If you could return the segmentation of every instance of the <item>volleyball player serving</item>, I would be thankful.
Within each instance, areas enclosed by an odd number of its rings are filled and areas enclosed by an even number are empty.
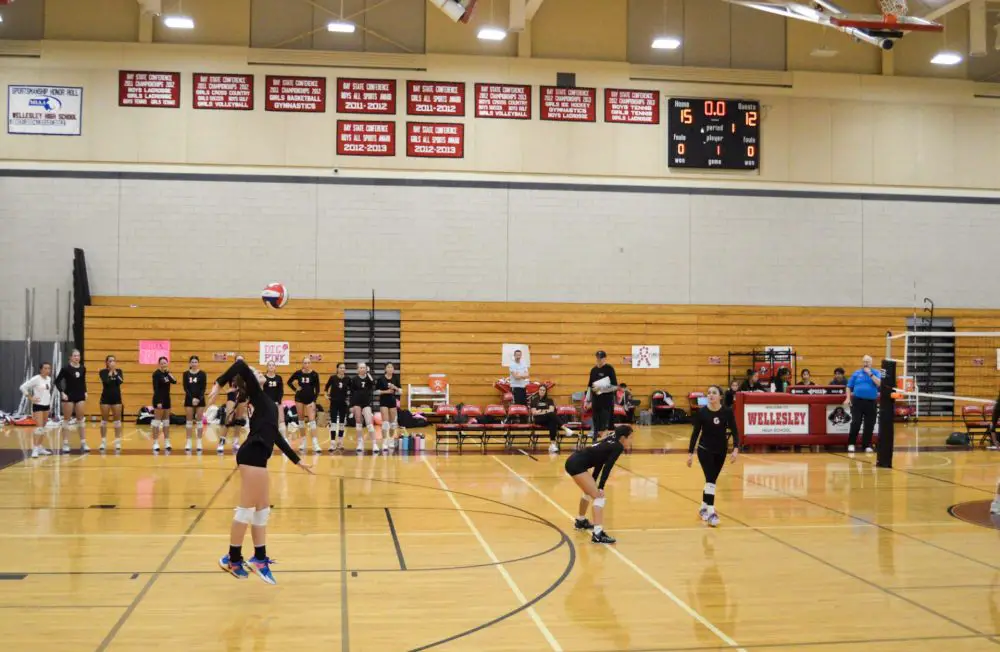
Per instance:
[[[591,541],[595,543],[611,544],[617,541],[603,530],[603,509],[605,505],[605,484],[616,461],[623,451],[631,449],[632,428],[627,425],[619,425],[607,437],[588,447],[574,452],[565,462],[565,469],[584,493],[579,505],[579,515],[575,521],[575,528],[579,530],[593,530]],[[586,517],[588,505],[593,502],[593,524]]]
[[[223,386],[235,379],[239,393],[247,395],[250,405],[250,433],[236,455],[237,466],[240,476],[240,498],[231,527],[229,552],[219,560],[220,567],[238,578],[246,578],[250,570],[268,584],[276,583],[269,566],[274,563],[266,554],[266,528],[270,511],[267,464],[276,444],[287,458],[312,475],[312,467],[302,461],[278,430],[278,408],[274,400],[263,391],[261,386],[264,376],[252,369],[243,360],[237,360],[216,382],[212,389],[208,402],[213,402]],[[243,563],[242,544],[248,526],[251,526],[251,534],[255,550],[253,558]]]
[[[693,417],[693,429],[689,446],[688,468],[692,466],[696,445],[698,458],[704,473],[706,482],[703,492],[703,501],[698,515],[709,525],[715,527],[719,525],[719,518],[715,510],[716,482],[724,465],[730,432],[733,439],[732,461],[737,460],[739,445],[738,431],[732,409],[722,406],[722,391],[719,386],[711,385],[707,391],[708,405],[700,408]]]

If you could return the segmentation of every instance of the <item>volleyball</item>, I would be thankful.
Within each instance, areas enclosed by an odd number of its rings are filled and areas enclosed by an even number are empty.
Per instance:
[[[271,283],[264,288],[261,297],[264,304],[272,308],[277,309],[284,307],[288,300],[288,294],[284,285],[280,283]]]

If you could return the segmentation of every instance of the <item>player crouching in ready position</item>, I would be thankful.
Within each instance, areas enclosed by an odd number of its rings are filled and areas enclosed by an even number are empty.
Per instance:
[[[312,475],[312,467],[303,462],[278,430],[278,406],[261,388],[263,375],[250,368],[243,360],[237,360],[216,382],[206,403],[211,404],[224,386],[235,380],[239,392],[248,397],[250,409],[250,433],[236,455],[237,466],[240,476],[240,500],[232,523],[229,553],[219,560],[220,567],[238,578],[246,578],[248,569],[270,585],[276,583],[269,566],[274,562],[266,554],[266,527],[270,511],[267,464],[275,445],[294,463]],[[242,543],[249,525],[256,554],[244,564],[242,553]]]
[[[575,528],[579,530],[593,529],[592,543],[614,544],[617,540],[603,530],[603,510],[605,503],[605,495],[604,486],[616,461],[623,451],[631,449],[632,428],[627,425],[619,425],[607,437],[588,447],[575,452],[566,460],[565,469],[584,493],[579,505],[579,515],[575,521]],[[587,520],[586,513],[590,502],[593,502],[593,523]]]

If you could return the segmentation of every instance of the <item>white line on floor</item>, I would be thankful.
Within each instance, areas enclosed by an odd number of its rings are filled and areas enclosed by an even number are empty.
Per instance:
[[[607,546],[607,549],[624,563],[688,614],[730,647],[737,648],[741,652],[746,652],[736,641],[723,632],[706,618],[643,570],[613,546]],[[546,494],[533,484],[495,456],[491,456],[494,460],[506,469],[523,483],[538,494],[569,520],[573,520],[575,518]]]
[[[486,553],[522,605],[526,604],[528,601],[499,559],[485,540],[468,515],[464,511],[455,497],[428,459],[423,460],[430,472],[447,495]],[[561,646],[541,619],[533,607],[527,607],[527,612],[549,644],[554,652],[562,652]]]

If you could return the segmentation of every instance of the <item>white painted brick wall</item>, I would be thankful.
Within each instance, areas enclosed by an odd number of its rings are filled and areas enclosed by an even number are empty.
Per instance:
[[[56,289],[60,292],[61,307],[58,313],[59,330],[64,337],[67,332],[66,301],[72,286],[73,248],[83,248],[86,254],[91,292],[95,294],[117,294],[118,240],[118,186],[117,181],[45,178],[18,178],[0,177],[0,339],[22,340],[25,333],[25,287],[36,287],[34,340],[57,339]]]
[[[55,337],[55,289],[70,290],[73,246],[86,250],[93,293],[184,296],[254,296],[269,281],[285,282],[293,297],[366,298],[372,290],[381,298],[417,299],[792,305],[910,306],[915,295],[933,297],[941,307],[1000,307],[1000,276],[992,253],[1000,239],[1000,206],[950,203],[665,194],[650,192],[577,191],[401,186],[189,181],[0,178],[0,338],[23,338],[23,290],[31,284],[38,288],[36,339]]]
[[[503,301],[506,297],[505,279],[507,205],[506,190],[409,187],[326,185],[319,188],[318,240],[321,253],[317,270],[319,297],[369,298],[373,289],[378,298]]]
[[[689,274],[688,235],[690,199],[687,195],[529,190],[511,190],[510,197],[509,301],[554,301],[645,303],[688,303]]]
[[[697,304],[719,304],[859,306],[862,299],[860,238],[862,229],[860,201],[845,199],[803,199],[793,198],[702,196],[692,196],[691,276],[692,280],[691,302]]]
[[[924,297],[932,298],[939,306],[957,307],[1000,308],[1000,265],[997,253],[1000,240],[1000,206],[935,202],[869,201],[863,201],[864,219],[864,305],[908,306],[921,305]]]
[[[121,192],[121,236],[119,293],[125,295],[233,297],[255,297],[268,282],[282,281],[296,297],[314,297],[316,285],[316,186],[312,184],[124,180]]]

